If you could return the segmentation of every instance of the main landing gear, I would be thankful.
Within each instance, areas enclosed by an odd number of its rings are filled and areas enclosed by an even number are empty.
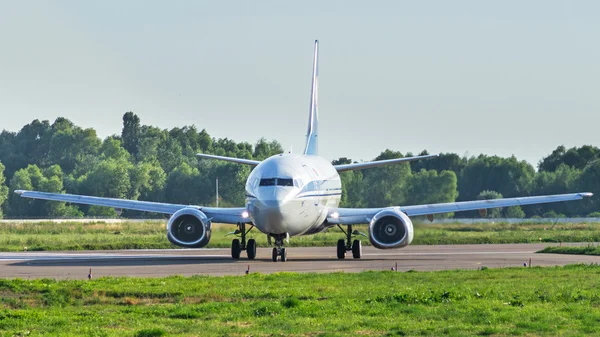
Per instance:
[[[246,236],[254,227],[252,224],[248,230],[246,230],[246,223],[238,223],[238,229],[230,234],[236,235],[240,235],[242,239],[233,239],[231,249],[231,255],[233,259],[240,259],[241,251],[245,250],[247,254],[248,259],[253,260],[256,256],[256,241],[253,239],[249,239],[246,243]]]
[[[277,246],[273,248],[272,253],[272,261],[274,262],[278,261],[277,260],[279,256],[282,263],[287,261],[287,257],[286,248],[282,247],[283,245],[283,240],[287,237],[284,233],[279,235],[268,235],[269,243],[272,236],[275,240],[275,245]]]
[[[339,224],[338,226],[341,231],[346,235],[346,239],[339,239],[337,243],[337,255],[338,259],[344,259],[347,251],[352,251],[353,258],[357,259],[361,258],[362,254],[362,248],[361,241],[357,239],[352,241],[352,237],[355,236],[361,235],[366,237],[366,235],[357,231],[358,230],[352,231],[352,225],[347,225],[347,230],[345,231]]]

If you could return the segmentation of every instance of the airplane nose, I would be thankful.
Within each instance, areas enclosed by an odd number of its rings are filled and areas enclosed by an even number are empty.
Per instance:
[[[288,231],[285,218],[286,212],[284,206],[289,202],[285,199],[287,195],[286,191],[278,191],[266,191],[259,196],[256,205],[257,207],[252,210],[256,221],[264,225],[262,226],[265,231],[276,234],[284,233]]]
[[[287,203],[287,197],[289,193],[286,191],[278,188],[274,188],[270,193],[266,193],[260,196],[261,201],[265,207],[270,208],[280,208]]]
[[[277,199],[271,199],[267,200],[262,200],[262,202],[265,207],[265,208],[274,210],[279,209],[284,205],[286,204],[286,201],[285,200]]]

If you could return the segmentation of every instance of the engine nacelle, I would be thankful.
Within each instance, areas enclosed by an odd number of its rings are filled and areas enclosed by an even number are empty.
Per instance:
[[[369,238],[372,245],[377,248],[382,249],[400,248],[408,245],[412,242],[414,233],[412,222],[407,215],[396,208],[389,208],[381,211],[374,216],[369,225]]]
[[[190,248],[199,248],[208,244],[211,236],[212,226],[211,221],[207,218],[205,214],[198,209],[190,207],[181,209],[174,213],[169,220],[167,226],[167,237],[170,242],[178,246]]]

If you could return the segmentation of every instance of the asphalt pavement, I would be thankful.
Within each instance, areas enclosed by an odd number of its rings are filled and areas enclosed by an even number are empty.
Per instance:
[[[336,259],[336,247],[287,248],[288,262],[272,262],[270,248],[258,248],[256,260],[248,260],[243,252],[239,260],[230,259],[230,249],[193,249],[97,251],[0,253],[0,278],[25,278],[86,279],[91,267],[93,277],[111,276],[160,277],[172,275],[243,275],[246,271],[263,273],[286,272],[358,272],[370,270],[389,270],[397,267],[398,271],[418,270],[477,269],[484,266],[489,268],[512,267],[522,267],[531,260],[532,266],[548,266],[581,263],[600,263],[600,257],[592,256],[552,254],[534,254],[549,244],[481,244],[477,245],[447,245],[415,246],[394,250],[379,250],[372,247],[363,247],[363,258],[354,260],[349,252],[344,260]]]

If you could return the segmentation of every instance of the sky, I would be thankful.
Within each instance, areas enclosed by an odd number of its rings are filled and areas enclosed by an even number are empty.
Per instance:
[[[386,149],[416,153],[426,148],[430,153],[453,152],[463,155],[494,154],[527,160],[534,165],[559,145],[570,147],[591,144],[600,147],[600,43],[600,1],[296,1],[65,1],[0,1],[0,129],[15,131],[35,119],[54,121],[60,115],[81,126],[95,128],[101,138],[121,132],[123,112],[134,111],[143,123],[169,129],[193,124],[215,137],[255,143],[259,138],[274,139],[293,152],[302,152],[308,116],[313,40],[320,40],[319,88],[320,154],[328,160],[346,156],[355,160],[370,160]]]

